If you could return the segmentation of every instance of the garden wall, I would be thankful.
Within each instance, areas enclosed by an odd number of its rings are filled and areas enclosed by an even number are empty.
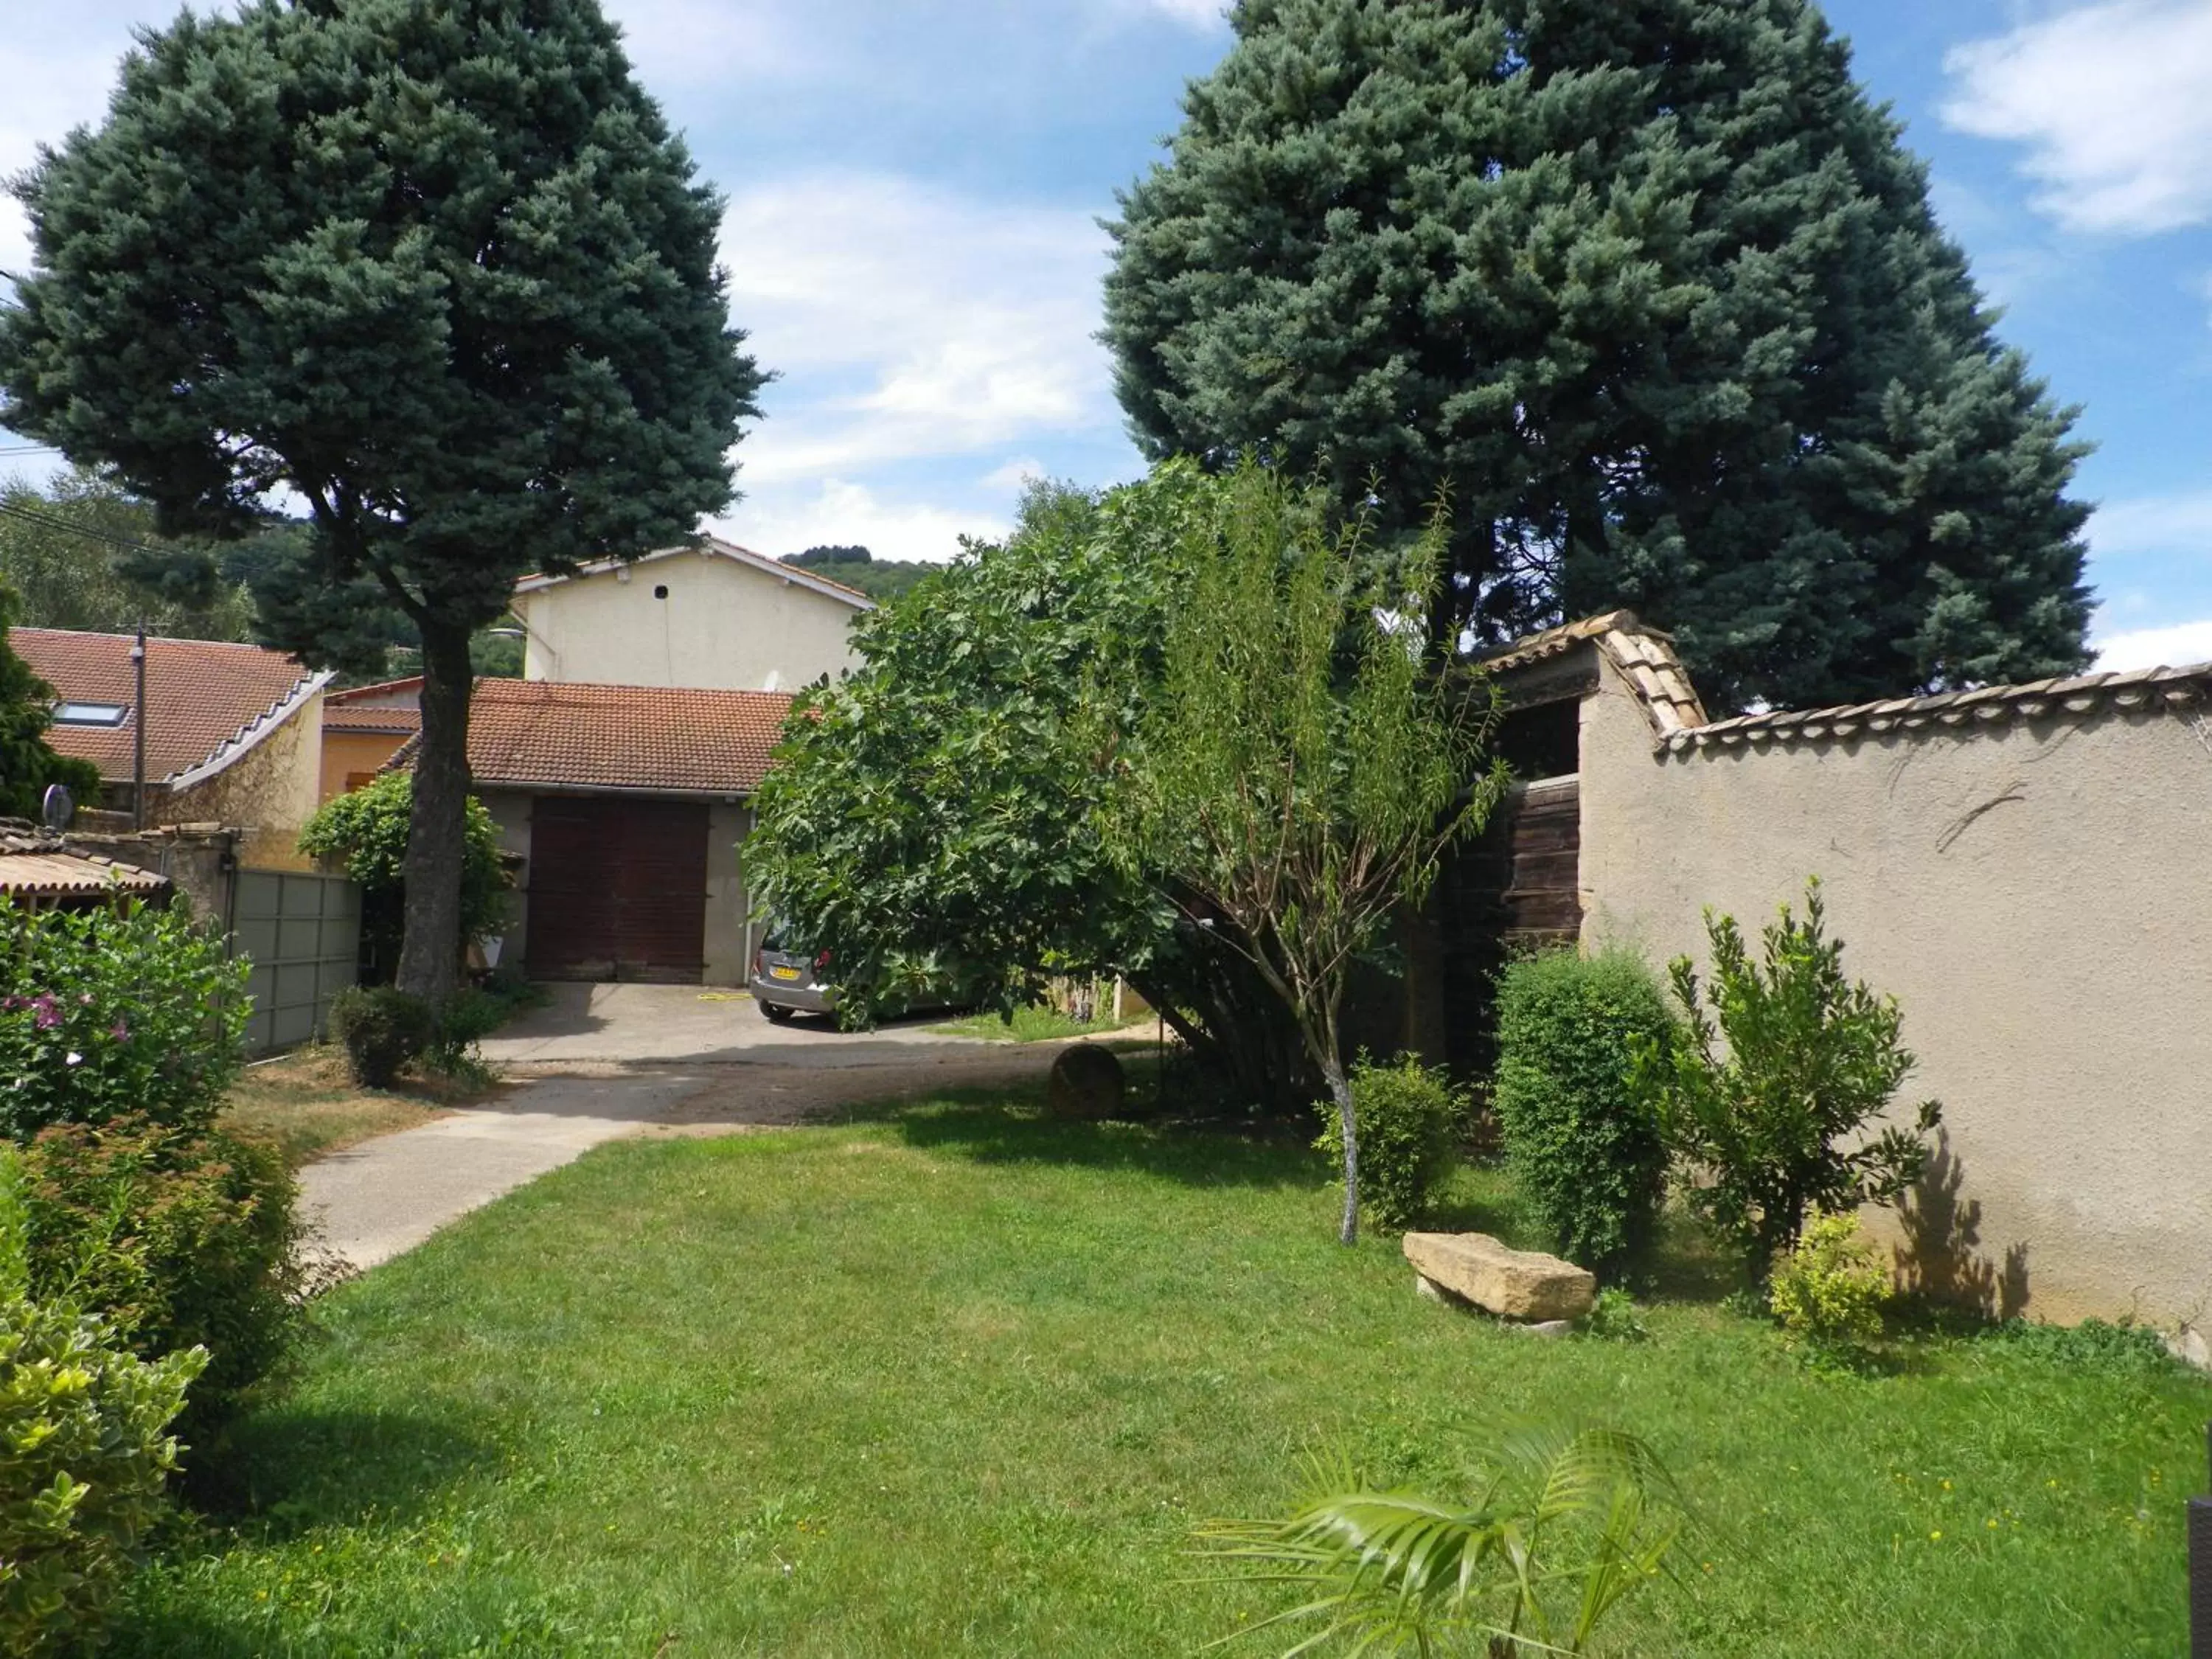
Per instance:
[[[1580,712],[1580,879],[1585,942],[1629,942],[1657,963],[1686,951],[1705,964],[1704,907],[1731,911],[1753,932],[1818,873],[1849,971],[1901,1000],[1905,1040],[1920,1058],[1905,1103],[1933,1095],[1944,1103],[1946,1137],[1929,1182],[1892,1236],[1906,1279],[1990,1308],[2058,1321],[2124,1316],[2203,1332],[2212,1319],[2212,668],[2116,676],[1711,724],[1628,653],[1586,639],[1577,647],[1598,660]],[[1643,633],[1640,650],[1663,650],[1663,637]]]

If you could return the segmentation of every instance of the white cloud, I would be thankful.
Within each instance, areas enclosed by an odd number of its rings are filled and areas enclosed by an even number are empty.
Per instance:
[[[2212,8],[2197,0],[2119,0],[2076,9],[2021,26],[2007,35],[1960,46],[1946,57],[1955,93],[1942,109],[1946,124],[1971,134],[2029,145],[2022,169],[2042,185],[2034,205],[2072,230],[2146,235],[2212,220]]]
[[[606,0],[607,13],[622,28],[629,54],[647,90],[672,87],[689,88],[726,82],[818,72],[824,65],[792,7],[770,0]]]
[[[1032,435],[1111,429],[1116,420],[1105,353],[1094,339],[1107,240],[1089,214],[1066,209],[987,204],[920,181],[879,174],[825,173],[759,186],[734,197],[724,219],[722,250],[730,274],[731,310],[762,364],[784,376],[763,396],[767,416],[739,451],[749,486],[836,476],[896,461],[994,451]]]
[[[98,48],[33,46],[21,38],[0,41],[0,86],[8,89],[0,101],[0,177],[9,177],[33,165],[40,143],[58,144],[74,126],[96,122],[102,115],[127,37],[119,27]],[[29,221],[13,197],[0,197],[0,271],[21,270],[30,264]]]
[[[775,556],[818,545],[866,545],[877,558],[945,562],[957,554],[962,535],[995,539],[1006,534],[1011,525],[990,513],[964,514],[930,503],[891,500],[866,485],[830,477],[810,487],[781,486],[750,491],[717,527],[742,544]]]
[[[2157,666],[2188,666],[2212,661],[2212,619],[2114,634],[2096,642],[2098,670],[2118,672]]]
[[[1011,459],[983,476],[979,483],[982,489],[1002,492],[1018,492],[1033,481],[1049,477],[1048,470],[1042,462],[1032,457],[1024,456]]]
[[[1115,0],[1120,10],[1161,15],[1192,27],[1209,30],[1223,25],[1225,21],[1227,0]]]
[[[2196,551],[2212,564],[2212,489],[2166,495],[2137,497],[2098,507],[2088,526],[2088,538],[2096,554],[2103,558],[2136,554]]]

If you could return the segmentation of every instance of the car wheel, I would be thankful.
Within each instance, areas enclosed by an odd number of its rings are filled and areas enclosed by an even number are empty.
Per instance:
[[[780,1024],[788,1023],[793,1017],[796,1011],[790,1007],[762,1001],[759,1006],[763,1015],[772,1022]]]

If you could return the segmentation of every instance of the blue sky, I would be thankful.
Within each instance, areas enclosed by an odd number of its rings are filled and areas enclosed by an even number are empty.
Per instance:
[[[884,556],[946,557],[960,535],[1002,530],[1025,474],[1104,483],[1136,471],[1095,333],[1106,241],[1096,224],[1176,123],[1181,87],[1218,59],[1230,37],[1212,0],[610,0],[642,72],[730,202],[723,237],[735,316],[777,380],[739,453],[745,496],[719,527],[773,554],[823,542],[863,542]],[[1855,42],[1859,76],[1905,121],[1910,144],[1932,163],[1937,210],[2007,315],[2003,326],[2098,445],[2079,487],[2100,507],[2092,528],[2098,639],[2115,665],[2212,659],[2212,3],[2204,0],[1831,0],[1829,16]],[[98,115],[131,27],[173,15],[159,0],[7,0],[9,27],[0,45],[0,170],[23,166],[34,143]],[[21,262],[23,228],[12,204],[0,210],[0,270]]]

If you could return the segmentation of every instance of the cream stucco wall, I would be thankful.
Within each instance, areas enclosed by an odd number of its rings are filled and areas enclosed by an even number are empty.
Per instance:
[[[312,868],[313,862],[297,852],[296,837],[321,801],[323,691],[316,690],[292,714],[221,771],[189,787],[149,795],[149,818],[156,823],[219,823],[241,830],[237,854],[241,865],[258,868]]]
[[[498,830],[502,850],[526,860],[518,878],[516,889],[509,893],[507,918],[501,934],[500,963],[519,965],[526,961],[528,896],[533,796],[520,792],[483,789],[477,793]]]
[[[740,843],[751,825],[750,809],[719,802],[709,808],[707,908],[705,924],[703,980],[708,985],[742,986],[749,977],[750,934],[747,923],[748,899],[741,863]]]
[[[740,690],[794,690],[825,675],[836,678],[857,663],[847,637],[856,608],[800,584],[715,554],[687,551],[616,570],[576,577],[517,596],[514,610],[526,627],[525,678],[535,680]]]
[[[1656,963],[1685,951],[1705,964],[1703,906],[1732,912],[1751,933],[1817,872],[1848,971],[1900,1000],[1905,1040],[1921,1061],[1905,1093],[1943,1102],[1947,1142],[1936,1199],[1888,1235],[1936,1289],[1963,1289],[1999,1309],[2055,1320],[2123,1316],[2203,1329],[2212,1312],[2212,728],[2172,712],[1923,728],[1914,734],[1656,754],[1642,708],[1608,665],[1582,708],[1581,871],[1587,942],[1630,942]],[[1948,1254],[1916,1243],[1916,1233],[1951,1234]]]

